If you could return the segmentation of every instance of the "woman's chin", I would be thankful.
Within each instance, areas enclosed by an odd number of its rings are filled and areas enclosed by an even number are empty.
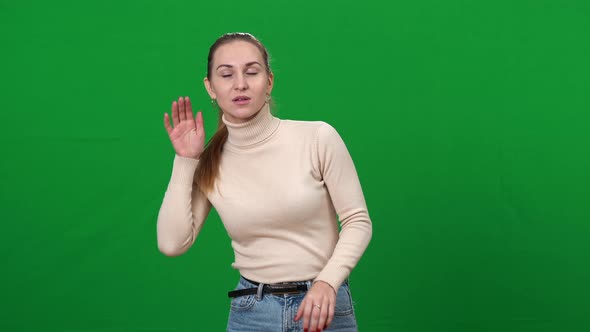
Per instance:
[[[240,123],[248,121],[255,117],[258,113],[263,107],[257,108],[251,105],[247,105],[247,107],[244,106],[236,107],[235,106],[230,109],[232,110],[224,113],[226,118],[229,122],[236,123]]]
[[[250,120],[256,116],[258,112],[253,110],[252,110],[238,109],[240,110],[235,110],[231,112],[224,112],[226,118],[229,122],[236,123],[241,123],[246,122]]]

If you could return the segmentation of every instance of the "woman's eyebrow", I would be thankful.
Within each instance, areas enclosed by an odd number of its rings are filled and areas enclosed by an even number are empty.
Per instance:
[[[246,67],[253,66],[251,65],[257,64],[262,67],[262,66],[259,62],[255,61],[253,61],[245,64]],[[226,67],[231,68],[235,67],[232,65],[226,64],[222,64],[218,66],[216,70],[220,68],[221,67]]]
[[[248,63],[244,66],[248,67],[251,66],[255,64],[257,64],[261,66],[262,66],[259,62],[255,61],[253,61]]]

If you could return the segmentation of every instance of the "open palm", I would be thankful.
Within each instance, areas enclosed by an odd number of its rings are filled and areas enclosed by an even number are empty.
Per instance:
[[[171,127],[168,112],[164,114],[164,125],[177,155],[188,158],[199,159],[204,147],[205,135],[203,121],[201,111],[197,112],[196,118],[193,117],[192,107],[188,97],[179,97],[178,102],[174,101],[172,104],[172,113],[173,127]]]

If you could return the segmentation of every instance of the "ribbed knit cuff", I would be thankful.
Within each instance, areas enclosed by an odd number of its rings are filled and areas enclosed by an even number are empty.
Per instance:
[[[172,173],[169,185],[176,187],[188,188],[192,189],[192,185],[194,178],[195,171],[197,167],[199,160],[191,158],[183,157],[175,154],[173,165]]]
[[[319,281],[323,281],[329,284],[333,287],[335,292],[337,293],[339,288],[344,281],[349,275],[349,270],[340,268],[333,266],[333,267],[322,270],[319,275],[315,278],[313,282]]]

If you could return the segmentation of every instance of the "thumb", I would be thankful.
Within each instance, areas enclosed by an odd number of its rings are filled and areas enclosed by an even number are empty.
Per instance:
[[[299,307],[296,315],[294,319],[294,321],[298,321],[301,317],[303,314],[304,302],[302,302]]]

